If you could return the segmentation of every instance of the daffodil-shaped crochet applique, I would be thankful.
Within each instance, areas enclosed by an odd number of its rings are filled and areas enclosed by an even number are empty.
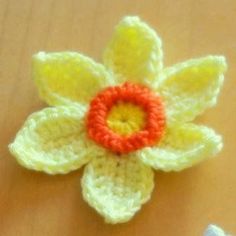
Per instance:
[[[198,59],[194,59],[163,69],[161,42],[155,31],[137,17],[125,17],[117,26],[111,41],[105,51],[104,56],[104,65],[99,64],[89,58],[74,52],[66,52],[50,53],[40,52],[33,57],[33,76],[41,98],[51,106],[29,116],[24,125],[9,148],[20,164],[27,168],[52,174],[65,174],[86,164],[81,182],[84,199],[104,217],[107,222],[114,223],[126,222],[140,209],[141,205],[148,201],[154,186],[153,179],[154,175],[153,170],[174,171],[179,171],[192,166],[203,160],[213,156],[222,149],[222,138],[209,128],[191,123],[194,118],[206,109],[216,104],[218,94],[223,82],[223,74],[226,69],[225,57],[219,56],[208,56]]]

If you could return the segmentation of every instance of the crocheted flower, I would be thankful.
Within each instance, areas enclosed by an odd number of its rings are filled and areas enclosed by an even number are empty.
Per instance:
[[[66,52],[50,53],[40,52],[33,57],[33,77],[39,91],[40,97],[52,107],[44,109],[29,116],[22,128],[9,148],[20,164],[27,168],[52,174],[65,174],[86,164],[82,180],[82,190],[84,199],[100,214],[110,223],[126,222],[140,209],[141,205],[148,201],[154,186],[153,179],[154,175],[153,170],[174,171],[179,171],[192,166],[207,158],[212,157],[222,149],[222,138],[209,128],[191,123],[192,120],[206,109],[216,104],[218,94],[223,82],[223,74],[226,69],[226,63],[223,56],[208,56],[198,59],[194,59],[163,69],[161,41],[155,32],[137,17],[125,17],[118,25],[112,38],[104,54],[104,65],[99,64],[91,59],[75,52]]]

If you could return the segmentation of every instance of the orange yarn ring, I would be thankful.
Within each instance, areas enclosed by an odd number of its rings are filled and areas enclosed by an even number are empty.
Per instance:
[[[161,139],[165,126],[165,118],[164,107],[161,98],[157,95],[153,93],[146,87],[139,85],[130,83],[126,83],[120,86],[108,87],[97,95],[91,102],[87,117],[87,128],[88,136],[97,143],[113,152],[120,154],[123,154],[131,152],[147,146],[152,146]],[[108,126],[106,120],[109,112],[113,105],[120,101],[132,103],[141,107],[146,113],[146,121],[145,128],[129,136],[123,136],[112,131]]]

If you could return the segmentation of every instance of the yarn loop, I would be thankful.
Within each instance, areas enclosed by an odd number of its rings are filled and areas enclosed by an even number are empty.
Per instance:
[[[126,83],[119,86],[109,87],[98,94],[91,102],[87,117],[87,128],[88,136],[97,143],[113,152],[120,154],[123,154],[138,150],[144,147],[153,145],[161,139],[165,126],[165,118],[164,107],[161,98],[146,87],[136,84],[130,83]],[[131,115],[136,115],[135,117]]]

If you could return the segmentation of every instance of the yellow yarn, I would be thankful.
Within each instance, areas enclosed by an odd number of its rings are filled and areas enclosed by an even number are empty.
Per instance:
[[[144,128],[145,125],[146,115],[142,108],[138,106],[131,103],[127,103],[121,102],[112,107],[112,108],[107,118],[108,127],[118,134],[125,136],[130,135]]]
[[[207,127],[198,125],[185,123],[186,124],[173,124],[168,127],[164,138],[161,143],[158,144],[158,146],[145,148],[137,152],[137,156],[146,164],[153,167],[154,169],[158,169],[166,171],[179,171],[192,166],[200,162],[205,159],[210,158],[214,156],[221,150],[223,145],[221,136],[217,135],[213,130]]]
[[[140,209],[141,205],[148,201],[154,186],[153,180],[154,174],[150,167],[146,166],[142,163],[134,156],[129,156],[122,158],[118,158],[114,155],[108,153],[107,156],[103,156],[95,158],[86,166],[82,180],[83,197],[97,212],[105,217],[106,222],[110,223],[125,222],[127,221]]]
[[[223,83],[224,77],[223,73],[226,71],[227,66],[225,58],[222,56],[208,56],[206,57],[189,60],[169,68],[164,69],[159,84],[156,89],[160,94],[165,102],[166,110],[169,121],[177,121],[181,122],[192,121],[195,117],[203,112],[207,108],[214,106],[217,101],[217,96]]]
[[[138,17],[125,17],[117,26],[110,42],[105,50],[104,55],[104,64],[109,68],[113,70],[118,81],[121,82],[129,81],[131,82],[138,83],[142,82],[148,85],[152,85],[161,71],[163,67],[162,56],[163,58],[162,45],[161,39],[157,36],[156,32],[152,29],[145,23],[141,21]]]
[[[113,37],[104,54],[104,66],[78,53],[70,52],[47,53],[41,52],[35,55],[33,61],[33,77],[38,89],[41,98],[50,105],[57,106],[44,109],[29,116],[22,128],[9,148],[20,164],[27,168],[52,174],[65,173],[79,168],[88,161],[82,181],[83,198],[108,222],[113,223],[127,222],[150,197],[153,187],[153,173],[152,168],[167,171],[178,171],[196,164],[218,153],[223,145],[221,137],[207,127],[186,123],[191,121],[206,109],[216,104],[218,95],[222,86],[224,73],[227,67],[225,58],[221,56],[209,56],[184,62],[163,70],[161,40],[151,28],[137,17],[125,17],[117,26]],[[96,94],[103,88],[124,82],[125,81],[143,84],[159,94],[164,103],[166,113],[167,125],[166,131],[160,143],[129,154],[118,157],[88,139],[85,122],[89,103]],[[108,124],[111,129],[123,135],[128,135],[142,129],[146,118],[144,113],[134,105],[120,103],[111,110],[108,119]],[[121,123],[124,118],[126,123]]]
[[[98,155],[100,152],[104,153],[98,146],[93,144],[87,137],[84,123],[82,119],[85,112],[85,107],[81,106],[58,106],[60,107],[46,108],[38,112],[31,114],[17,135],[13,143],[8,146],[11,152],[16,158],[19,163],[26,168],[38,171],[43,171],[49,174],[64,174],[79,168],[90,160],[92,156]]]
[[[40,97],[50,105],[67,105],[73,102],[78,102],[84,104],[90,103],[91,96],[95,96],[97,92],[106,87],[114,84],[112,76],[107,72],[103,65],[97,63],[85,56],[75,52],[51,53],[40,52],[33,56],[33,78],[39,90]]]

